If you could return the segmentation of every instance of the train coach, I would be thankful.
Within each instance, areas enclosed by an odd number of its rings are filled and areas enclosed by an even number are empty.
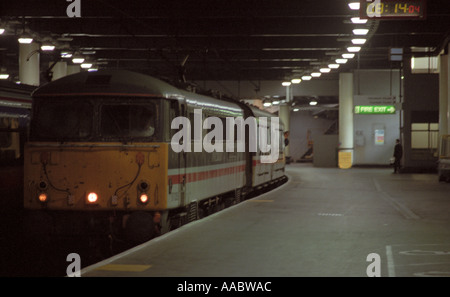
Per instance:
[[[21,165],[23,154],[23,143],[25,142],[32,102],[31,94],[35,87],[24,85],[22,85],[7,81],[0,81],[0,166],[12,166]]]
[[[244,133],[244,149],[238,150],[238,127],[234,126],[235,133],[230,144],[216,135],[226,135],[227,118],[254,118],[259,130],[263,121],[267,130],[274,129],[269,120],[273,115],[235,100],[224,100],[181,89],[164,81],[139,73],[122,70],[104,70],[96,72],[84,72],[68,76],[42,86],[32,93],[33,101],[29,140],[24,148],[24,206],[37,221],[31,225],[40,231],[47,230],[53,234],[83,234],[88,229],[98,230],[99,234],[107,234],[109,238],[124,240],[137,244],[239,202],[253,194],[285,182],[283,144],[280,139],[274,162],[268,163],[260,162],[267,152],[250,150],[249,133]],[[234,149],[208,151],[195,149],[198,139],[206,139],[210,133],[216,134],[208,144]],[[207,118],[213,118],[223,123],[221,134],[217,123],[209,125],[205,124]],[[192,125],[173,127],[179,118],[187,119]],[[175,151],[173,146],[190,144],[191,150]],[[176,138],[183,128],[191,138]],[[195,126],[196,120],[204,124],[199,130]],[[282,136],[283,124],[275,128]],[[251,130],[247,124],[244,132]],[[45,223],[53,226],[39,227]]]

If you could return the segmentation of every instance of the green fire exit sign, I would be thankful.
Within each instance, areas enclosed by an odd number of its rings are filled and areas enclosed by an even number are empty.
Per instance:
[[[394,106],[390,105],[386,106],[377,105],[373,106],[355,106],[355,111],[354,109],[355,114],[395,114],[396,110]]]

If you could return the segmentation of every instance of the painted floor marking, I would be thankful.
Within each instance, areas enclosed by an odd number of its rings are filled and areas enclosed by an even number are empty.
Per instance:
[[[275,201],[273,200],[247,200],[250,202],[265,203],[270,203]]]
[[[150,265],[136,265],[118,264],[106,264],[108,265],[101,266],[95,269],[96,270],[109,271],[130,272],[142,272],[150,268],[152,266]]]
[[[319,216],[335,216],[333,217],[343,216],[343,214],[337,213],[318,213]]]
[[[395,277],[395,267],[394,263],[392,250],[392,246],[388,245],[387,244],[386,249],[387,263],[388,273],[388,277]]]
[[[413,219],[417,220],[421,218],[410,209],[401,203],[400,203],[393,198],[387,193],[383,191],[381,186],[376,179],[373,179],[374,184],[376,188],[377,192],[381,193],[385,201],[389,203],[392,207],[398,211],[407,219]]]

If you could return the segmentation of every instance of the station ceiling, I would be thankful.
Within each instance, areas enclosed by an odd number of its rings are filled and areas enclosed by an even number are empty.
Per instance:
[[[238,0],[170,1],[134,0],[130,1],[80,0],[81,17],[68,18],[66,10],[71,3],[65,0],[37,0],[31,1],[0,1],[0,16],[2,25],[6,25],[6,32],[0,36],[0,66],[14,76],[18,76],[18,45],[17,38],[25,30],[33,34],[37,42],[52,41],[58,47],[52,53],[41,53],[41,70],[43,74],[51,63],[60,59],[61,50],[79,51],[101,68],[123,68],[173,79],[184,77],[187,81],[216,80],[248,80],[252,81],[275,80],[282,81],[309,74],[341,57],[354,36],[352,30],[356,28],[369,28],[366,42],[359,53],[346,64],[328,74],[324,74],[318,79],[336,79],[339,71],[357,68],[385,68],[396,67],[389,59],[389,49],[393,47],[404,47],[405,54],[424,55],[435,55],[441,51],[450,33],[450,0],[427,0],[426,18],[422,20],[369,20],[366,24],[354,25],[350,19],[359,15],[359,11],[350,10],[347,0]]]

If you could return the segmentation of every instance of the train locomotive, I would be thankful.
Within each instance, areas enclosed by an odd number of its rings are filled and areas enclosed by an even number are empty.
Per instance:
[[[175,152],[172,148],[174,136],[181,130],[172,127],[174,119],[181,117],[189,119],[216,117],[225,123],[228,117],[255,118],[258,125],[260,117],[270,118],[275,116],[236,100],[220,99],[179,88],[165,81],[139,73],[123,70],[101,70],[97,72],[83,72],[65,77],[42,86],[34,91],[29,137],[24,149],[24,208],[38,217],[45,216],[37,223],[33,223],[33,227],[50,233],[83,234],[89,228],[96,228],[110,237],[138,244],[241,201],[260,191],[286,182],[285,169],[284,145],[281,139],[275,162],[269,163],[260,162],[266,152],[250,150],[247,136],[244,150],[206,152],[205,150]],[[201,131],[203,137],[213,130],[211,126]],[[221,139],[212,139],[215,145],[226,145]],[[181,139],[179,143],[190,142],[194,146],[195,139]],[[283,126],[281,122],[278,128],[282,136]],[[39,227],[44,223],[52,226]],[[239,144],[233,142],[234,149]],[[267,130],[271,122],[267,121]]]

